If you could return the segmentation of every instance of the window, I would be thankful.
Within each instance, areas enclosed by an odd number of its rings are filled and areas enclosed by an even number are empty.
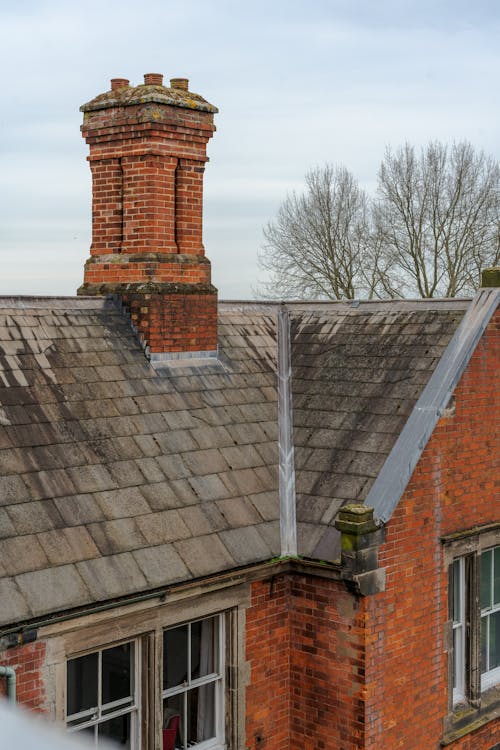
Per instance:
[[[137,740],[139,714],[137,698],[138,672],[136,643],[132,641],[70,659],[67,664],[66,719],[68,731],[85,733],[93,737],[95,746],[99,747],[103,738],[107,741],[112,740],[119,745],[130,750],[136,750],[138,745]]]
[[[216,588],[200,596],[197,588],[191,597],[183,590],[177,599],[176,592],[166,602],[147,599],[144,606],[130,605],[73,620],[65,633],[56,627],[54,636],[58,641],[54,675],[56,682],[56,718],[65,723],[68,731],[92,737],[94,748],[121,747],[131,750],[234,750],[243,746],[245,733],[245,620],[249,597],[248,587],[240,582],[234,587]],[[119,632],[122,640],[109,642]]]
[[[481,612],[481,685],[483,689],[500,681],[500,546],[484,551],[481,555],[481,594],[480,598]]]
[[[451,667],[453,678],[453,704],[466,700],[477,703],[483,691],[500,683],[500,546],[481,549],[480,546],[475,550],[452,560],[450,567],[450,616],[452,632]]]
[[[163,750],[184,750],[191,748],[220,747],[224,744],[223,719],[223,620],[221,616],[214,616],[167,629],[163,632]]]

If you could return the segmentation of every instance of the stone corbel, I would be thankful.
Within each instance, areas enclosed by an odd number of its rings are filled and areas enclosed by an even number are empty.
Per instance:
[[[335,523],[336,528],[341,534],[341,575],[344,582],[349,591],[362,596],[372,595],[384,591],[386,579],[385,568],[380,568],[378,564],[378,551],[380,544],[385,541],[385,527],[376,523],[373,517],[373,509],[361,504],[349,504],[341,508]]]

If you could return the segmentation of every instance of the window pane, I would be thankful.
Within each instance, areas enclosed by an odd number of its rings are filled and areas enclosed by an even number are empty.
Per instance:
[[[460,622],[461,618],[461,594],[460,590],[461,584],[460,567],[460,560],[455,560],[453,563],[453,601],[452,605],[453,613],[453,622]]]
[[[133,695],[132,676],[133,672],[131,665],[133,658],[133,644],[127,643],[119,646],[104,650],[102,653],[102,700],[103,704],[109,703]]]
[[[90,747],[92,747],[94,743],[92,740],[95,736],[97,729],[96,725],[92,725],[80,730],[77,730],[79,734],[78,735],[79,737],[85,734],[85,740]]]
[[[489,616],[490,621],[489,626],[489,669],[491,670],[499,666],[500,666],[500,612],[497,612]]]
[[[481,554],[481,608],[484,609],[491,607],[491,579],[492,557],[492,550],[487,550]]]
[[[457,628],[453,630],[454,667],[453,670],[453,688],[458,688],[458,678],[460,674],[461,666],[461,637],[462,633],[461,628]]]
[[[485,673],[488,669],[487,654],[488,632],[488,624],[489,616],[481,617],[481,673]]]
[[[200,621],[196,622],[191,625],[191,679],[193,680],[198,678],[218,671],[217,666],[217,648],[218,618],[213,617]]]
[[[183,730],[184,732],[183,709],[184,693],[176,695],[163,700],[163,747],[167,750],[179,749],[183,747],[182,740]]]
[[[500,604],[500,547],[496,547],[494,551],[494,604]]]
[[[97,686],[98,680],[98,654],[95,653],[69,660],[67,664],[67,714],[68,716],[97,706],[98,696]]]
[[[187,652],[188,636],[188,627],[186,625],[165,631],[163,639],[163,689],[169,688],[182,685],[187,682],[188,674],[188,656]]]
[[[215,737],[215,683],[214,682],[189,691],[187,695],[187,722],[188,720],[187,733],[188,747],[193,744]]]
[[[122,747],[129,748],[131,747],[130,729],[130,714],[116,717],[100,724],[98,727],[98,739],[106,738],[106,743],[112,742],[114,744]]]

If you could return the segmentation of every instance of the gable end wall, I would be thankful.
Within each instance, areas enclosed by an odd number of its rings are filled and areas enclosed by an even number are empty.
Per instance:
[[[443,734],[443,720],[447,713],[448,690],[447,681],[446,624],[448,617],[448,579],[441,536],[500,521],[500,449],[498,377],[500,358],[500,310],[496,311],[455,390],[453,403],[439,422],[425,449],[400,502],[387,526],[387,540],[380,550],[379,563],[387,569],[386,592],[367,599],[369,627],[367,638],[371,645],[367,659],[367,747],[390,749],[403,747],[407,750],[438,747]],[[448,746],[454,750],[489,750],[500,738],[500,720],[496,719]]]

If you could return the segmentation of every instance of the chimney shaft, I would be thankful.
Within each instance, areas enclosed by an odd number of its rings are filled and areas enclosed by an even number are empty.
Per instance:
[[[112,79],[111,90],[80,107],[84,114],[82,132],[90,149],[89,159],[92,175],[92,244],[79,294],[119,294],[151,353],[176,353],[213,352],[217,345],[217,294],[211,283],[210,262],[205,258],[202,239],[203,179],[207,144],[214,131],[213,116],[217,109],[198,95],[180,87],[170,88],[162,86],[163,75],[146,73],[143,86],[131,87],[126,79]]]

